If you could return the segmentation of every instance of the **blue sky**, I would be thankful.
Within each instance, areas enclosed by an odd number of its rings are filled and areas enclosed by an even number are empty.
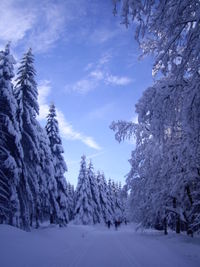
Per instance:
[[[134,111],[136,102],[142,94],[143,90],[152,84],[152,78],[151,74],[152,62],[150,58],[146,58],[141,61],[137,60],[140,53],[137,43],[134,41],[133,26],[127,29],[120,24],[120,18],[112,16],[112,0],[67,0],[63,1],[43,0],[39,1],[1,0],[0,5],[1,14],[0,21],[0,47],[3,48],[8,41],[12,41],[12,50],[17,62],[28,48],[32,47],[35,58],[35,65],[37,72],[37,78],[39,94],[40,114],[39,119],[42,125],[45,125],[46,118],[49,103],[54,102],[57,108],[59,124],[65,152],[65,157],[68,167],[67,180],[76,185],[79,169],[80,156],[84,154],[93,161],[95,169],[104,171],[106,178],[111,178],[124,183],[124,177],[128,172],[130,168],[128,160],[134,147],[134,140],[129,141],[119,144],[114,140],[114,133],[108,128],[113,120],[137,120]]]

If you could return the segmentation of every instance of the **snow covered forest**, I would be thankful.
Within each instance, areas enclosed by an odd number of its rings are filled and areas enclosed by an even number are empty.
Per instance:
[[[127,193],[119,184],[110,180],[106,182],[104,174],[99,172],[95,174],[92,163],[87,167],[85,155],[82,157],[76,192],[73,187],[67,180],[64,175],[67,169],[63,156],[62,142],[59,133],[58,121],[56,119],[56,111],[54,103],[50,105],[45,129],[42,128],[37,120],[37,116],[39,109],[37,98],[38,94],[36,81],[35,80],[36,72],[34,68],[34,59],[31,49],[25,54],[21,61],[17,74],[15,86],[13,85],[14,71],[13,63],[16,63],[13,57],[10,53],[9,43],[4,50],[0,52],[1,106],[1,129],[0,150],[1,156],[0,185],[0,223],[12,225],[29,231],[31,227],[39,227],[41,223],[48,221],[53,224],[64,226],[72,219],[78,224],[92,224],[118,220],[125,221],[125,209]]]
[[[185,231],[190,235],[200,232],[200,33],[200,4],[198,0],[185,1],[165,0],[157,1],[113,0],[114,6],[114,14],[122,16],[122,23],[128,26],[134,24],[136,39],[144,56],[150,54],[154,56],[154,64],[152,72],[155,77],[154,85],[146,89],[136,106],[136,112],[138,116],[138,123],[123,121],[113,122],[110,127],[115,133],[116,140],[120,142],[127,138],[133,138],[137,141],[129,161],[131,168],[126,178],[126,183],[123,187],[118,183],[111,180],[106,181],[104,173],[94,171],[92,161],[88,165],[84,154],[81,159],[77,188],[75,189],[66,179],[67,166],[63,156],[63,150],[56,113],[55,104],[50,105],[46,125],[44,130],[36,118],[39,113],[37,82],[36,72],[34,66],[34,59],[31,48],[23,56],[15,76],[14,71],[15,58],[10,54],[10,44],[6,45],[5,50],[0,52],[0,209],[0,224],[9,224],[28,231],[32,228],[37,228],[45,221],[65,227],[72,219],[75,224],[93,225],[98,223],[134,221],[146,228],[153,228],[167,232],[168,228],[177,232]]]
[[[16,63],[13,57],[10,53],[9,43],[4,50],[0,52],[1,98],[0,112],[1,116],[0,158],[1,162],[0,179],[0,222],[5,223],[28,230],[33,226],[38,227],[41,220],[48,219],[52,222],[62,225],[67,223],[69,219],[67,204],[68,196],[73,195],[73,189],[71,185],[66,182],[64,175],[67,168],[62,155],[63,151],[57,123],[55,116],[55,109],[54,105],[50,105],[48,120],[47,119],[46,131],[41,127],[36,118],[39,112],[39,108],[37,100],[38,93],[35,78],[36,73],[34,68],[33,61],[34,61],[31,49],[25,54],[18,69],[15,86],[13,85],[14,71],[13,64]]]

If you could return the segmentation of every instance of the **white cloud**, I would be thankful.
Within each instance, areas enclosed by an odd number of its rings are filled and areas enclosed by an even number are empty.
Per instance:
[[[51,81],[45,80],[41,82],[38,87],[38,101],[40,109],[40,113],[39,114],[38,119],[41,120],[45,119],[48,114],[49,109],[48,102],[48,97],[50,93],[51,89],[50,82]]]
[[[119,35],[119,30],[115,30],[111,29],[102,28],[100,29],[96,29],[90,36],[90,38],[92,42],[101,44],[106,42],[112,39],[116,36]]]
[[[95,17],[99,15],[99,8],[104,7],[98,1],[74,0],[61,1],[45,0],[42,1],[38,0],[31,1],[23,0],[0,0],[0,7],[1,12],[0,21],[0,44],[5,42],[12,41],[14,45],[21,44],[26,48],[31,46],[34,52],[45,52],[55,44],[59,39],[70,40],[78,37],[80,42],[86,42],[102,44],[110,40],[119,35],[121,31],[119,27],[113,28],[109,28],[110,20],[105,20],[103,24],[99,27],[93,23],[93,16]],[[77,24],[79,29],[77,32]]]
[[[25,48],[29,47],[33,48],[34,52],[45,52],[54,45],[56,41],[60,39],[67,27],[68,23],[76,18],[72,15],[73,6],[73,1],[69,1],[66,3],[61,3],[47,0],[45,1],[29,1],[1,0],[0,3],[1,16],[0,17],[0,42],[3,43],[10,41],[16,45],[22,40]]]
[[[85,136],[85,135],[79,132],[76,132],[73,128],[71,124],[67,122],[63,113],[59,110],[57,110],[57,116],[59,124],[60,132],[61,130],[61,135],[68,140],[79,140],[88,146],[92,148],[97,150],[101,150],[101,147],[95,142],[93,138],[89,136]]]
[[[85,94],[95,89],[101,85],[102,83],[106,85],[117,86],[125,86],[131,83],[133,80],[128,77],[124,76],[119,76],[111,74],[108,70],[107,66],[110,61],[111,57],[112,59],[111,53],[104,53],[102,57],[96,62],[98,63],[89,63],[84,69],[84,70],[87,74],[81,79],[73,83],[65,85],[65,91],[68,92],[76,92],[81,94]]]
[[[91,71],[89,75],[95,79],[98,80],[103,80],[104,79],[104,75],[103,71],[99,70],[93,70],[95,71]]]
[[[111,52],[107,52],[103,54],[101,58],[100,58],[98,62],[97,67],[100,67],[106,65],[111,60],[112,56]]]
[[[36,18],[34,13],[26,8],[22,6],[23,7],[18,7],[14,5],[15,1],[13,0],[1,0],[0,3],[1,16],[0,17],[0,37],[1,41],[6,42],[11,41],[15,43],[20,40],[23,39],[27,31],[31,29],[34,23]]]
[[[69,140],[78,140],[85,144],[89,147],[97,150],[101,150],[101,148],[93,138],[94,137],[87,136],[81,133],[74,130],[73,127],[66,119],[63,112],[61,110],[57,109],[57,117],[61,134],[64,139]],[[39,84],[38,89],[39,95],[38,100],[40,108],[40,113],[38,117],[39,120],[44,120],[48,114],[49,110],[48,101],[48,97],[51,91],[51,87],[50,82],[51,81],[45,80]]]
[[[94,64],[95,63],[88,63],[84,69],[85,72],[86,70],[86,72],[92,69],[92,68]]]
[[[111,74],[107,74],[105,79],[106,83],[113,85],[117,85],[121,86],[129,84],[132,82],[132,79],[129,78],[125,76],[116,76]]]
[[[67,84],[65,87],[65,91],[68,92],[76,92],[82,94],[86,94],[91,91],[92,91],[98,87],[102,83],[113,86],[125,86],[131,83],[132,81],[133,80],[128,77],[124,76],[119,76],[113,75],[102,70],[98,70],[96,69],[92,71],[91,71],[88,75],[72,84]]]
[[[42,104],[46,103],[48,95],[49,95],[51,90],[50,81],[48,80],[44,80],[39,84],[38,89],[39,93],[38,98],[39,103]]]
[[[83,135],[81,135],[81,139],[79,140],[83,140],[81,141],[90,147],[93,148],[97,150],[101,150],[101,147],[96,143],[92,137],[88,137]]]
[[[45,6],[41,6],[41,10],[37,10],[37,24],[32,30],[30,34],[27,38],[27,42],[28,46],[34,47],[34,51],[37,52],[44,52],[46,51],[53,46],[56,41],[61,37],[64,30],[65,25],[66,21],[72,19],[64,12],[62,4],[61,5],[49,3]]]
[[[85,94],[89,92],[90,91],[91,91],[96,88],[98,84],[95,79],[93,79],[89,77],[86,77],[72,84],[67,84],[65,87],[65,91],[68,92],[77,92],[81,94]]]

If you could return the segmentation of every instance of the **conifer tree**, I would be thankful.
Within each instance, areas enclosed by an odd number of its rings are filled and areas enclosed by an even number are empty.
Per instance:
[[[39,153],[40,147],[39,137],[38,133],[38,129],[39,125],[36,119],[36,115],[39,114],[39,107],[37,99],[38,95],[37,86],[35,79],[36,72],[34,68],[34,58],[31,49],[29,49],[22,59],[17,75],[16,84],[14,91],[16,99],[18,104],[17,115],[20,125],[20,129],[22,136],[22,143],[24,155],[22,170],[22,180],[21,189],[24,194],[23,208],[27,218],[29,216],[30,223],[31,227],[34,221],[38,227],[38,220],[41,207],[41,201],[39,179],[38,181],[40,175],[38,167],[40,159]]]
[[[108,212],[108,207],[107,190],[107,186],[106,181],[104,175],[99,172],[97,174],[97,181],[99,190],[99,194],[101,210],[102,216],[105,223],[109,220],[111,220],[110,214]]]
[[[127,185],[124,185],[122,188],[121,183],[120,181],[119,186],[119,195],[121,203],[122,211],[123,221],[127,221],[128,205],[128,200]]]
[[[113,223],[115,220],[115,209],[114,194],[112,186],[111,178],[110,180],[109,178],[108,182],[107,191],[108,207],[109,212],[110,216],[110,219]]]
[[[122,221],[123,219],[123,214],[122,203],[120,197],[120,193],[118,184],[113,182],[112,186],[113,186],[114,195],[115,207],[115,217],[118,221]]]
[[[69,221],[72,220],[73,220],[74,216],[75,202],[75,198],[74,200],[75,196],[74,192],[74,188],[68,181],[67,185],[67,189],[68,203],[68,207]]]
[[[51,223],[59,224],[60,216],[61,218],[61,213],[58,201],[57,202],[58,194],[57,182],[55,178],[55,173],[52,155],[50,148],[49,140],[47,136],[46,132],[43,128],[39,127],[38,131],[40,134],[40,163],[41,173],[43,173],[40,178],[42,186],[41,189],[41,195],[43,194],[42,200],[41,203],[42,211],[40,215],[40,220],[50,220]]]
[[[5,51],[0,51],[0,167],[1,165],[0,174],[0,223],[8,223],[16,226],[20,226],[20,203],[19,198],[18,191],[20,180],[21,164],[20,164],[23,154],[20,143],[20,138],[21,138],[16,118],[16,112],[17,104],[13,94],[13,86],[11,80],[14,76],[13,71],[14,58],[10,54],[9,44],[5,47]]]
[[[56,112],[55,105],[51,104],[49,109],[49,113],[47,117],[46,131],[50,142],[50,146],[53,159],[54,168],[55,172],[55,177],[57,184],[58,195],[57,200],[59,204],[60,210],[61,208],[60,221],[60,225],[65,225],[69,220],[68,209],[67,188],[67,183],[64,175],[67,170],[67,167],[63,157],[64,150],[63,150],[61,138],[59,132],[58,122],[56,118]]]
[[[90,161],[88,169],[88,177],[91,189],[92,198],[93,202],[92,207],[93,205],[93,222],[96,223],[100,223],[102,219],[101,210],[100,204],[99,193],[97,182],[97,180],[93,169],[93,165],[91,161]]]
[[[89,224],[93,224],[93,211],[92,200],[92,196],[88,175],[86,163],[86,157],[83,155],[81,159],[81,163],[76,192],[76,198],[75,217],[75,222],[78,224],[85,224],[85,225]]]

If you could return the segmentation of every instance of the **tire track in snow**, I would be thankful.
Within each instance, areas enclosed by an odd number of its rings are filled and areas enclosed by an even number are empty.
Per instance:
[[[86,241],[85,242],[81,248],[80,248],[78,252],[79,252],[78,257],[77,255],[73,262],[68,265],[68,267],[79,267],[79,266],[83,267],[81,263],[80,265],[81,262],[85,257],[89,251],[95,240],[92,240],[90,235],[87,235],[87,239],[86,236],[87,232],[85,232],[81,234],[82,238]],[[89,238],[89,243],[88,240],[88,236]],[[74,249],[77,250],[77,248]]]
[[[119,242],[122,242],[120,241],[118,236],[115,236],[116,242],[117,245],[119,249],[123,255],[129,263],[130,264],[125,266],[128,267],[128,266],[133,267],[141,267],[141,265],[134,259],[130,255],[125,249],[122,245],[123,244]]]
[[[119,241],[118,233],[113,231],[107,232],[100,232],[92,233],[90,236],[90,243],[84,251],[77,260],[75,264],[78,264],[72,267],[100,267],[140,267],[140,266],[124,249],[120,244]]]

